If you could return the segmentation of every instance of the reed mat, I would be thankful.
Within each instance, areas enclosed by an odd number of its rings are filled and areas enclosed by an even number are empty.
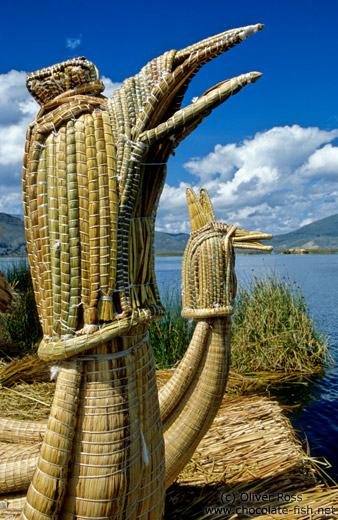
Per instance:
[[[317,475],[319,464],[305,453],[296,438],[290,422],[282,413],[278,404],[266,398],[258,396],[248,396],[224,400],[219,412],[211,428],[198,447],[189,463],[182,472],[176,482],[167,492],[166,509],[166,518],[173,520],[198,520],[219,518],[233,520],[241,518],[266,518],[311,519],[338,518],[338,486],[319,485]]]
[[[51,378],[51,373],[50,371],[52,364],[39,359],[36,355],[28,355],[14,360],[9,363],[0,358],[0,388],[5,387],[11,387],[18,383],[27,383],[50,382]],[[298,372],[290,373],[286,373],[282,371],[275,371],[253,372],[243,374],[233,370],[230,371],[227,387],[227,392],[231,395],[256,392],[261,388],[265,388],[275,384],[300,381],[300,375]],[[157,379],[160,386],[168,381],[173,373],[173,369],[157,370]],[[301,384],[306,384],[307,378],[303,374]]]
[[[25,383],[18,383],[10,387],[5,387],[0,388],[0,401],[1,417],[15,419],[39,421],[44,420],[48,418],[55,389],[55,383],[51,382],[38,382],[33,384]]]
[[[251,395],[231,397],[231,393],[227,393],[211,428],[196,450],[191,460],[167,493],[165,518],[172,520],[198,520],[220,518],[232,520],[243,518],[267,519],[284,518],[304,520],[311,519],[338,518],[338,486],[319,484],[318,475],[320,463],[304,452],[288,420],[277,403],[265,397]],[[43,420],[48,414],[49,406],[54,390],[54,383],[20,383],[8,388],[2,388],[0,401],[3,416],[14,418]],[[0,496],[0,518],[18,518],[22,501],[19,495]],[[159,386],[165,383],[173,371],[166,370],[157,372]]]

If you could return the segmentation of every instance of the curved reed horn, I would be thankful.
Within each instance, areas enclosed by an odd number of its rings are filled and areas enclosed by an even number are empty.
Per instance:
[[[210,221],[215,222],[216,222],[216,220],[212,204],[208,193],[206,189],[205,188],[201,188],[199,192],[199,201],[205,213]]]
[[[198,230],[208,223],[209,221],[205,212],[193,189],[191,188],[187,188],[186,193],[188,207],[190,219],[191,231],[193,232]]]

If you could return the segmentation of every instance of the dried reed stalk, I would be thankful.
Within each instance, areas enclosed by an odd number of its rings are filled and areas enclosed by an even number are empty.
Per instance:
[[[46,423],[42,422],[34,421],[25,421],[2,418],[0,418],[0,442],[19,443],[37,443],[41,442],[45,434],[46,430]]]
[[[27,83],[29,90],[42,107],[36,119],[28,129],[23,175],[25,226],[32,277],[44,338],[39,348],[39,356],[45,360],[62,360],[55,396],[37,468],[29,489],[23,515],[25,519],[85,517],[90,518],[119,517],[156,519],[162,516],[165,486],[163,445],[154,366],[149,341],[145,335],[147,321],[160,318],[164,311],[159,298],[154,269],[154,222],[166,171],[166,163],[175,146],[196,127],[211,110],[248,84],[257,80],[260,73],[250,73],[222,83],[205,93],[194,105],[178,110],[188,84],[201,66],[261,29],[261,24],[226,32],[192,47],[190,51],[171,51],[147,64],[138,75],[126,81],[108,101],[101,95],[102,87],[97,69],[84,58],[79,58],[30,74]],[[217,361],[222,370],[226,370],[228,351],[224,354],[222,335],[228,322],[215,320],[212,340],[201,357],[207,368],[198,370],[196,377],[201,379],[197,392],[204,394],[210,379],[210,366]],[[179,424],[185,424],[184,449],[196,445],[195,424],[188,426],[185,402],[181,400],[167,419],[172,425],[175,412],[182,414]],[[218,377],[212,389],[218,401],[224,389],[225,378]],[[196,418],[198,425],[206,415],[209,422],[215,411],[208,413],[205,401],[202,416]],[[171,446],[179,453],[179,436],[176,428]],[[207,282],[217,285],[218,279],[207,278]],[[218,252],[212,249],[208,253],[214,255]]]
[[[197,322],[193,338],[184,357],[170,380],[159,390],[159,395],[166,450],[166,486],[170,486],[187,463],[196,447],[209,428],[218,410],[225,390],[229,369],[231,329],[231,316],[236,289],[236,278],[234,270],[234,257],[232,239],[236,231],[236,227],[217,223],[209,196],[205,189],[201,190],[198,200],[192,189],[187,189],[187,196],[192,232],[184,254],[182,270],[183,316],[195,318]],[[271,238],[268,235],[244,232],[245,240],[250,243],[251,235],[257,243],[257,248],[266,247],[261,245],[256,238]]]
[[[19,381],[26,381],[31,382],[43,380],[46,381],[50,381],[50,365],[40,360],[37,356],[28,355],[18,360],[14,360],[0,368],[0,384],[3,386],[10,386]]]

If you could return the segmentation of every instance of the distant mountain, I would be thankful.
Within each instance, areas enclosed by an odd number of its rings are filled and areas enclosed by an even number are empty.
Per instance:
[[[0,213],[0,256],[9,255],[26,255],[27,253],[26,242],[24,228],[24,224],[23,220],[19,216],[15,216],[9,215],[5,213]]]
[[[27,254],[26,241],[25,237],[23,217],[20,215],[11,215],[4,213],[0,213],[0,256],[10,255],[23,255]],[[155,251],[160,253],[177,252],[183,252],[190,235],[181,233],[177,234],[171,234],[155,231]]]
[[[265,243],[272,244],[275,250],[282,249],[300,248],[309,249],[338,249],[338,214],[317,221],[302,227],[295,231],[286,234],[274,236],[273,240]],[[0,256],[7,255],[25,255],[27,252],[22,216],[9,215],[5,213],[0,213]],[[190,235],[182,233],[174,234],[155,231],[155,249],[156,253],[183,253]]]
[[[274,236],[271,241],[263,241],[263,243],[273,246],[275,250],[282,250],[294,248],[297,249],[338,249],[338,214],[319,220],[286,234],[278,235]],[[155,232],[155,250],[157,253],[174,252],[183,252],[189,237],[189,234],[171,234]]]
[[[292,248],[315,249],[338,249],[338,214],[331,216],[314,222],[302,227],[295,231],[285,234],[273,236],[275,237],[269,242],[276,250],[281,249],[283,250]]]
[[[180,233],[176,234],[172,234],[156,231],[155,232],[155,253],[170,253],[174,252],[177,253],[184,252],[187,243],[189,238],[189,234]]]

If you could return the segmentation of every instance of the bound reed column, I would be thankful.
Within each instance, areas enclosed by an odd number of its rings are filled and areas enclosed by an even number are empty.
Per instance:
[[[162,426],[159,407],[155,364],[147,330],[147,326],[143,325],[121,337],[122,344],[131,346],[139,343],[140,337],[143,338],[141,348],[137,350],[136,369],[137,388],[139,400],[140,412],[139,416],[142,450],[143,471],[140,486],[139,501],[136,510],[136,519],[153,520],[162,518],[164,510],[165,488],[165,453]]]
[[[157,395],[155,368],[151,349],[145,327],[141,326],[127,336],[108,342],[82,357],[83,373],[79,401],[77,426],[74,439],[68,483],[59,519],[95,519],[112,518],[116,519],[133,518],[156,519],[162,517],[165,487],[164,462],[164,451]]]
[[[208,430],[220,406],[225,390],[228,376],[230,357],[230,347],[231,317],[209,320],[209,333],[203,351],[202,358],[192,381],[181,400],[164,422],[163,427],[166,452],[166,488],[171,485],[189,461],[197,446]]]
[[[191,226],[191,234],[183,257],[182,280],[182,316],[195,319],[197,323],[193,337],[185,355],[171,379],[160,391],[160,401],[166,452],[166,487],[170,486],[189,460],[198,444],[211,425],[220,405],[225,390],[229,369],[230,351],[231,317],[236,289],[236,279],[234,271],[234,255],[232,245],[232,236],[237,228],[216,223],[215,217],[209,196],[205,190],[201,190],[198,199],[192,189],[187,189],[187,195]]]
[[[59,372],[57,379],[55,393],[40,454],[35,472],[27,494],[27,498],[21,518],[26,520],[42,520],[58,518],[67,482],[68,469],[71,456],[72,444],[77,418],[77,412],[81,378],[81,367],[78,361],[64,362]]]
[[[110,517],[119,518],[123,511],[131,514],[136,507],[139,490],[139,476],[142,472],[141,449],[139,426],[139,407],[135,374],[135,352],[118,352],[118,342],[113,340],[83,356],[83,376],[79,400],[77,427],[74,439],[71,464],[72,468],[68,478],[67,490],[63,502],[61,518],[105,518]]]

